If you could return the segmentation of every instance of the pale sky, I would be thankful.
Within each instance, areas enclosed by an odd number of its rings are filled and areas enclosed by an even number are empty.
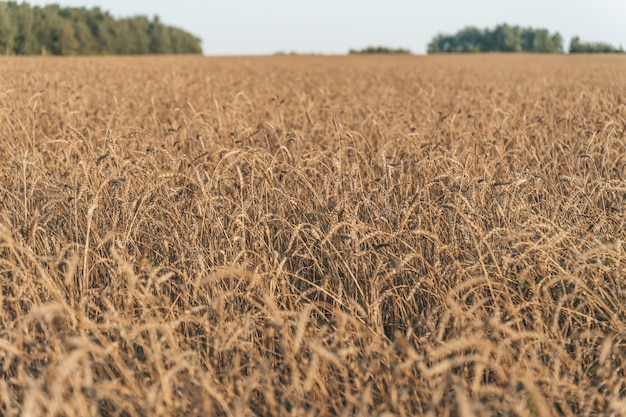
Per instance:
[[[428,42],[438,33],[453,33],[467,26],[488,27],[492,28],[501,23],[547,29],[552,32],[559,31],[564,38],[564,48],[568,50],[570,38],[576,34],[584,41],[602,41],[626,48],[626,0],[385,0],[194,0],[61,0],[54,2],[33,0],[27,2],[34,6],[55,3],[65,6],[92,8],[96,5],[117,17],[127,17],[135,15],[159,16],[163,23],[183,28],[201,38],[204,55],[217,55],[271,54],[277,52],[344,54],[351,48],[358,49],[371,45],[408,48],[415,53],[425,53]]]

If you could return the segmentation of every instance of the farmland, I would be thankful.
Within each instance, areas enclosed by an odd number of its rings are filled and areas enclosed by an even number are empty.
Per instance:
[[[492,55],[416,56],[130,57],[2,58],[0,70],[0,414],[72,416],[304,415],[471,416],[626,415],[626,58],[617,56]]]

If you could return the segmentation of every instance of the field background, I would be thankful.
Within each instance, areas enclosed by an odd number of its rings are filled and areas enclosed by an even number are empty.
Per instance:
[[[489,416],[626,415],[626,224],[626,58],[618,56],[469,55],[465,56],[328,57],[294,56],[234,58],[178,57],[0,58],[0,413],[5,416],[370,415]]]

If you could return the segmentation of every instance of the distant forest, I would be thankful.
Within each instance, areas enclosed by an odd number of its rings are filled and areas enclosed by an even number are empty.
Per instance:
[[[202,52],[199,38],[181,29],[165,25],[156,16],[151,19],[144,16],[116,19],[109,13],[98,8],[89,9],[81,8],[69,8],[52,5],[42,7],[11,1],[0,3],[0,54],[30,55],[39,54],[64,55],[157,54],[198,54]]]
[[[348,54],[411,54],[410,50],[402,48],[391,48],[383,46],[369,46],[360,50],[350,49]]]
[[[502,24],[493,29],[481,29],[474,27],[467,27],[452,35],[440,34],[434,37],[427,47],[428,53],[457,53],[480,52],[522,52],[545,53],[564,53],[563,37],[557,32],[551,33],[546,29],[536,29],[528,27],[513,26]],[[569,53],[603,53],[624,52],[622,48],[618,48],[606,43],[582,43],[577,36],[571,39]]]

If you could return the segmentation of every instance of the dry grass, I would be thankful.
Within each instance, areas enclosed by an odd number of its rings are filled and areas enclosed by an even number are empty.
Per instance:
[[[12,58],[0,60],[0,286],[0,414],[7,416],[370,415],[490,416],[626,415],[626,226],[626,60],[622,57],[491,56],[445,57],[97,58]]]

